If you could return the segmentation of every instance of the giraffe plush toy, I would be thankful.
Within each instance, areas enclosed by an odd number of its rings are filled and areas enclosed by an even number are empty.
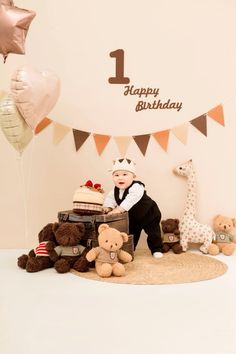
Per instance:
[[[192,160],[190,160],[178,166],[174,169],[174,173],[187,178],[188,187],[187,192],[187,201],[183,216],[180,220],[179,228],[180,232],[180,243],[184,251],[186,251],[188,247],[188,242],[195,243],[201,243],[200,250],[201,251],[206,254],[208,253],[208,248],[215,236],[214,232],[209,225],[202,224],[198,222],[195,218],[196,208],[196,187],[195,172],[193,167]]]

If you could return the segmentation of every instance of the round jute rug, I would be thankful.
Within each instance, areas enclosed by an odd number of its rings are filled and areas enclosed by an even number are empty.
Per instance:
[[[188,252],[177,255],[171,252],[167,253],[160,259],[154,259],[148,250],[141,250],[137,249],[135,253],[135,260],[128,264],[125,264],[126,272],[125,276],[121,277],[116,277],[112,276],[108,278],[103,278],[99,277],[94,269],[90,269],[90,271],[85,273],[81,273],[74,270],[70,270],[74,274],[87,279],[113,283],[128,284],[153,285],[158,284],[173,284],[194,282],[212,279],[222,275],[227,271],[227,265],[220,261],[212,257]]]

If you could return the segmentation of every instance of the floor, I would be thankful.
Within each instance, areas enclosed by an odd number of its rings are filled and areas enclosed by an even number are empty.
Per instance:
[[[228,264],[229,270],[222,276],[212,280],[193,283],[174,285],[123,285],[92,281],[78,277],[72,274],[57,274],[52,268],[32,275],[16,267],[16,260],[25,250],[0,250],[0,354],[47,354],[51,353],[64,354],[144,354],[236,354],[236,254],[230,257],[220,256],[216,257]]]

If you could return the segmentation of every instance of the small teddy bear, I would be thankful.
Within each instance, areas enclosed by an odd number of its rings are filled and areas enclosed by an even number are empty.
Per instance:
[[[128,236],[125,232],[121,232],[114,228],[110,228],[108,224],[101,224],[98,228],[98,242],[99,246],[91,249],[86,255],[87,261],[91,262],[95,260],[95,267],[97,274],[101,277],[109,277],[113,274],[115,276],[123,276],[125,273],[125,268],[123,264],[119,262],[119,260],[124,263],[128,263],[132,261],[132,256],[127,252],[121,249],[123,242],[128,242]]]
[[[209,247],[208,251],[210,255],[216,255],[220,253],[218,252],[222,252],[224,255],[228,256],[232,255],[236,247],[236,235],[232,235],[231,230],[236,227],[236,220],[232,218],[218,214],[213,220],[213,228],[215,232],[215,239],[211,245]]]
[[[163,253],[165,253],[172,249],[172,250],[175,254],[179,254],[183,252],[182,247],[180,244],[180,236],[179,225],[179,221],[178,219],[174,219],[168,218],[170,219],[162,220],[161,223],[162,229],[163,235],[162,233],[163,243]]]
[[[28,255],[24,254],[18,258],[17,263],[20,268],[24,269],[28,272],[37,272],[49,268],[53,267],[54,262],[50,259],[50,255],[46,247],[49,242],[51,246],[51,251],[56,246],[56,242],[55,235],[53,229],[53,223],[49,223],[38,233],[38,239],[39,243],[38,246],[31,250]]]
[[[54,263],[54,267],[58,273],[66,273],[72,268],[80,272],[85,272],[89,270],[89,263],[85,257],[85,256],[88,251],[88,249],[81,244],[81,240],[85,233],[85,227],[83,223],[74,223],[66,222],[58,223],[56,222],[53,227],[53,229],[58,246],[57,246],[51,250],[50,244],[46,246],[50,253],[50,258]]]

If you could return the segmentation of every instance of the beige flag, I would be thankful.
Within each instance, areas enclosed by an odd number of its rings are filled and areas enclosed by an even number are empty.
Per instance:
[[[126,153],[129,146],[132,140],[132,137],[130,136],[114,136],[114,139],[116,143],[121,156],[124,157],[126,156]]]
[[[65,136],[70,130],[71,132],[71,128],[68,127],[59,123],[55,122],[53,122],[53,144],[58,144]]]
[[[184,144],[188,143],[187,142],[188,130],[189,125],[188,123],[184,123],[184,124],[179,125],[171,129],[171,132],[175,135],[178,140]]]

